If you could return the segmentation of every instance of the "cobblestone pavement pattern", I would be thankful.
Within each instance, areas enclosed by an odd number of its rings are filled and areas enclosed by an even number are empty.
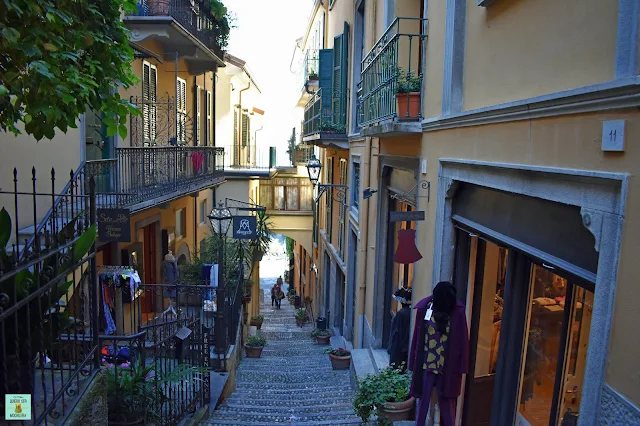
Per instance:
[[[242,359],[237,371],[236,391],[222,404],[204,424],[209,425],[303,425],[307,426],[334,425],[356,425],[361,423],[352,408],[353,394],[350,383],[350,371],[333,371],[328,355],[322,351],[328,346],[317,346],[309,336],[312,326],[307,324],[302,328],[296,326],[293,307],[284,299],[280,311],[270,307],[270,294],[268,300],[263,301],[261,308],[264,319],[262,331],[268,342],[260,359]]]

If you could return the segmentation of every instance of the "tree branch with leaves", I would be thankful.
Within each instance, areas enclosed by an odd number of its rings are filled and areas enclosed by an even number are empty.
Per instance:
[[[135,55],[129,43],[129,33],[121,19],[122,13],[134,12],[137,6],[135,0],[2,0],[0,4],[0,102],[0,130],[21,134],[19,127],[38,140],[54,137],[56,129],[66,132],[70,128],[77,128],[77,118],[89,108],[103,113],[108,137],[119,133],[122,138],[127,134],[127,115],[139,113],[136,107],[118,94],[118,87],[128,88],[139,81],[130,67]]]

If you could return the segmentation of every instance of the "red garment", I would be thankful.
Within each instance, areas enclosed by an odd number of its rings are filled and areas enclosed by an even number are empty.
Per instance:
[[[410,264],[422,259],[422,256],[415,244],[415,237],[416,231],[413,229],[402,229],[398,231],[398,246],[394,258],[394,262],[402,264]]]
[[[204,153],[200,152],[193,152],[191,156],[193,166],[195,174],[199,173],[203,165],[204,161]]]

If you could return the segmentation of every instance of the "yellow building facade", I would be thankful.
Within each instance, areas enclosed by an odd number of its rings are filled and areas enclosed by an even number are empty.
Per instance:
[[[427,296],[439,281],[453,281],[466,310],[470,339],[470,367],[458,405],[458,424],[560,424],[564,419],[578,419],[578,424],[637,424],[640,420],[640,387],[635,360],[640,348],[630,337],[637,315],[632,301],[637,299],[630,262],[635,254],[633,141],[637,124],[638,16],[635,2],[560,4],[556,2],[457,0],[435,2],[403,0],[342,2],[317,2],[310,22],[325,22],[325,45],[319,50],[318,90],[307,96],[302,132],[303,140],[321,147],[321,184],[347,185],[344,203],[326,201],[329,191],[340,198],[337,187],[326,191],[317,204],[319,232],[314,258],[323,297],[322,313],[329,313],[329,325],[353,347],[356,374],[386,366],[391,320],[397,307],[391,296],[401,286],[412,288],[414,303]],[[395,252],[405,249],[397,237],[414,229],[416,246],[423,258],[408,266],[394,263]],[[336,36],[348,33],[346,67],[336,66]],[[342,91],[348,92],[346,108],[340,104]],[[335,74],[347,68],[347,79]],[[328,61],[331,73],[322,73]],[[542,354],[544,366],[535,362]]]

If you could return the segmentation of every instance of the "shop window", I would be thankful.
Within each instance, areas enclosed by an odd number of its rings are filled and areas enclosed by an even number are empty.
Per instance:
[[[176,212],[176,237],[179,238],[184,238],[186,233],[186,209],[181,209]]]

